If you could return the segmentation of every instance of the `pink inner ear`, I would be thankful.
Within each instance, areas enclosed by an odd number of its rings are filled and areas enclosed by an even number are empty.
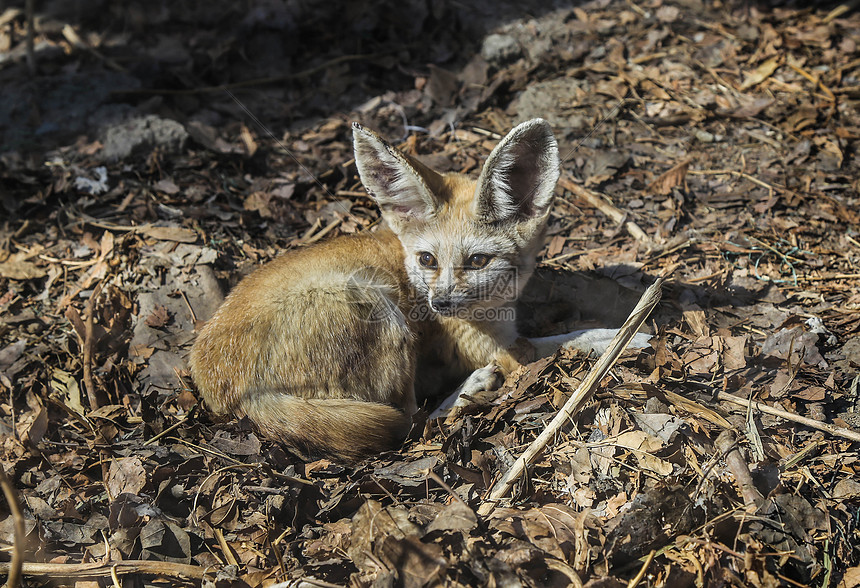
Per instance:
[[[396,171],[393,167],[380,162],[369,168],[369,173],[371,180],[385,190],[389,190],[396,176]]]
[[[541,163],[541,157],[540,146],[531,141],[523,141],[512,146],[515,162],[508,173],[508,180],[513,203],[521,215],[527,217],[534,214],[534,200],[537,190],[540,185]]]

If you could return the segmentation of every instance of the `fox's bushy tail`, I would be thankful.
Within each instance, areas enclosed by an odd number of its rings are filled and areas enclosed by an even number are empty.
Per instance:
[[[265,436],[289,445],[306,460],[324,457],[343,462],[354,462],[373,454],[397,447],[408,433],[412,423],[411,416],[396,407],[379,403],[350,399],[305,399],[290,395],[270,393],[245,396],[241,401],[240,408]]]

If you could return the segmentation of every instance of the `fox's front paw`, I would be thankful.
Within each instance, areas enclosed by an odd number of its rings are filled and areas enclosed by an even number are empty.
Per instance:
[[[482,395],[481,393],[495,390],[501,385],[502,381],[501,374],[499,374],[497,366],[491,363],[474,371],[458,388],[454,393],[458,396],[453,406],[465,406],[471,403]]]
[[[502,384],[502,377],[495,364],[491,363],[474,371],[428,418],[432,419],[459,414],[461,408],[474,403],[480,403],[486,400],[486,393],[496,390]]]

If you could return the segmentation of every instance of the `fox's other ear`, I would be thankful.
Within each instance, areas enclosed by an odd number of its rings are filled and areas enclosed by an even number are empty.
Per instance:
[[[478,180],[475,207],[475,214],[485,222],[494,223],[529,219],[541,216],[550,208],[560,171],[558,147],[549,124],[544,119],[533,119],[517,126],[496,146],[486,161]]]
[[[363,127],[357,123],[353,123],[354,150],[356,164],[362,183],[379,206],[383,216],[390,226],[397,232],[407,223],[429,221],[435,215],[438,203],[430,187],[436,184],[438,174],[406,156],[388,144],[373,132]]]

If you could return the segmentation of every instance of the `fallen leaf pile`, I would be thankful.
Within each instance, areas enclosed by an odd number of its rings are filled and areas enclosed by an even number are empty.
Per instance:
[[[0,507],[0,545],[23,556],[26,585],[96,585],[351,586],[860,586],[860,113],[860,14],[851,3],[772,6],[768,3],[596,0],[550,10],[543,2],[501,2],[228,3],[166,7],[56,2],[35,20],[35,76],[28,74],[25,13],[10,7],[0,18],[0,324],[0,460],[23,511]],[[198,399],[185,359],[195,335],[239,278],[280,252],[341,234],[376,229],[378,215],[355,175],[349,122],[358,120],[437,170],[474,173],[510,126],[540,115],[555,130],[565,163],[540,265],[518,309],[524,334],[547,335],[590,326],[618,326],[656,275],[667,274],[663,301],[649,321],[650,347],[626,352],[587,403],[497,505],[487,503],[488,491],[553,418],[595,361],[564,350],[513,373],[490,404],[470,406],[456,422],[428,421],[429,402],[402,448],[349,467],[325,461],[306,463],[239,421],[215,421]]]

